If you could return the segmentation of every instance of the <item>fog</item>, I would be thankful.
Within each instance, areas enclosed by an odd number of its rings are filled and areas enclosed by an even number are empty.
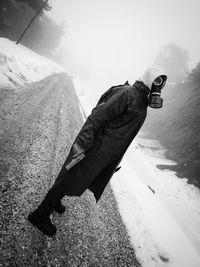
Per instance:
[[[199,13],[200,4],[198,0],[122,0],[84,0],[61,0],[59,1],[51,1],[53,8],[50,14],[51,18],[59,22],[66,20],[67,28],[66,33],[60,45],[60,58],[66,69],[74,79],[76,87],[85,95],[91,107],[95,105],[100,95],[113,85],[122,84],[128,79],[131,85],[141,75],[148,66],[155,63],[164,67],[168,74],[168,82],[162,93],[164,104],[163,108],[159,110],[148,109],[148,115],[143,127],[143,132],[148,133],[148,138],[158,139],[168,150],[165,156],[178,162],[176,167],[166,166],[176,171],[179,177],[187,177],[190,182],[200,186],[199,171],[200,128],[199,124],[200,104],[199,94],[200,78],[200,65],[196,66],[200,61],[200,37],[199,33],[200,19]],[[194,67],[196,73],[190,80],[188,76]]]
[[[100,1],[96,0],[63,0],[55,1],[51,0],[53,8],[49,15],[58,22],[65,20],[67,27],[66,33],[60,46],[65,49],[63,56],[63,60],[68,71],[78,82],[88,96],[93,104],[102,92],[112,85],[124,83],[127,79],[131,83],[141,75],[146,67],[152,64],[161,46],[173,43],[181,48],[188,51],[189,55],[188,67],[191,68],[200,60],[200,37],[199,33],[200,17],[198,13],[200,6],[200,2],[196,0],[177,1],[169,0],[104,0]]]
[[[8,24],[6,38],[0,38],[0,65],[1,91],[0,101],[1,111],[0,121],[1,125],[0,134],[2,147],[0,157],[2,161],[0,171],[2,178],[2,196],[0,206],[3,210],[1,224],[4,235],[2,249],[5,263],[35,261],[39,263],[55,264],[71,262],[76,258],[82,262],[94,264],[109,262],[121,262],[121,255],[129,261],[129,253],[135,256],[129,248],[116,234],[120,228],[115,227],[113,217],[120,224],[118,216],[113,212],[117,210],[112,198],[106,199],[111,190],[107,192],[101,202],[96,205],[87,193],[82,199],[90,204],[81,204],[74,209],[73,201],[68,203],[74,213],[67,213],[68,223],[63,224],[56,239],[44,241],[39,235],[35,238],[35,232],[25,222],[25,218],[44,195],[44,191],[49,187],[82,124],[85,117],[82,111],[83,99],[87,100],[89,108],[94,107],[100,95],[113,85],[123,84],[128,80],[131,85],[140,77],[148,66],[154,64],[162,66],[166,70],[168,77],[167,83],[161,93],[164,103],[162,109],[153,109],[148,106],[147,118],[139,133],[129,148],[111,184],[119,210],[138,259],[142,259],[143,267],[167,266],[190,267],[200,266],[199,262],[200,234],[199,230],[200,218],[200,123],[200,36],[199,32],[200,18],[200,0],[48,0],[52,10],[47,12],[42,23],[40,18],[31,25],[23,40],[23,46],[8,39],[17,38],[25,24],[32,18],[33,10],[20,2],[9,0],[10,8],[2,8],[3,20]],[[76,236],[72,225],[74,220],[78,221],[79,232]],[[103,237],[113,238],[98,241],[98,234],[102,228]],[[111,149],[115,149],[115,137],[111,138]],[[116,135],[116,145],[124,139]],[[64,27],[63,20],[67,26],[65,34],[61,38]],[[108,252],[104,253],[106,247],[100,248],[105,242],[108,247]],[[89,251],[84,255],[86,251],[85,240],[89,245]],[[140,110],[136,109],[132,114],[137,117]],[[42,3],[39,1],[23,1],[27,3]],[[50,56],[53,61],[38,54]],[[90,240],[97,246],[92,249]],[[99,150],[104,151],[105,143]],[[83,225],[91,221],[92,225]],[[58,42],[60,46],[54,51]],[[86,221],[84,214],[89,215]],[[66,248],[59,251],[62,245]],[[9,19],[15,14],[14,20]],[[116,154],[115,163],[120,149]],[[75,85],[73,88],[71,76]],[[63,232],[67,238],[66,244]],[[111,221],[111,228],[107,227]],[[74,87],[78,97],[74,93]],[[83,219],[81,225],[79,219]]]

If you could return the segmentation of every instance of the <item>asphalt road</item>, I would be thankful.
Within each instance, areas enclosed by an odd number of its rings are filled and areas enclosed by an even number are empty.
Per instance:
[[[140,266],[130,242],[124,225],[122,221],[110,186],[107,187],[101,199],[97,205],[91,192],[87,191],[80,197],[64,197],[63,202],[66,206],[66,211],[64,215],[53,214],[52,220],[58,229],[56,236],[51,239],[45,236],[30,224],[27,220],[28,213],[37,207],[53,183],[56,176],[66,157],[71,145],[83,122],[71,79],[65,73],[53,75],[37,83],[33,83],[26,86],[13,89],[0,89],[0,205],[0,266],[81,266],[109,266]]]

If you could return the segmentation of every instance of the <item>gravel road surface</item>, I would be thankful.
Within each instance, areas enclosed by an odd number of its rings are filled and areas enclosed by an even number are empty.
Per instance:
[[[51,238],[45,236],[30,224],[27,220],[28,213],[34,210],[41,201],[52,184],[67,155],[71,145],[83,122],[77,99],[71,79],[66,73],[52,75],[37,83],[33,83],[26,86],[13,89],[0,89],[0,219],[0,266],[82,266],[96,267],[101,266],[141,266],[136,257],[123,224],[110,186],[107,187],[100,201],[96,204],[93,194],[88,190],[80,197],[64,197],[63,202],[66,206],[66,211],[64,215],[53,214],[52,220],[58,229],[56,236]]]

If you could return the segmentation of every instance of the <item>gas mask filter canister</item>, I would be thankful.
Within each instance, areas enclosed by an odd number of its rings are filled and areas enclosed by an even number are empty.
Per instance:
[[[163,99],[161,97],[161,90],[164,86],[166,82],[166,76],[160,76],[156,78],[153,83],[152,86],[149,98],[149,103],[148,103],[151,108],[155,108],[157,109],[162,107],[163,105]]]

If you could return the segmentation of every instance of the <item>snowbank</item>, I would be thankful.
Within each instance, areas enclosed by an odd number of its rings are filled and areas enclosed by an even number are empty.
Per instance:
[[[199,230],[200,220],[200,190],[193,185],[187,184],[187,179],[178,179],[174,172],[160,170],[155,166],[158,164],[176,164],[175,162],[171,162],[161,156],[162,148],[156,152],[157,145],[150,140],[145,140],[137,138],[135,142],[132,144],[123,160],[121,169],[111,181],[111,185],[117,200],[120,212],[127,228],[133,245],[136,250],[136,255],[142,262],[142,267],[189,267],[200,267],[200,234]],[[145,151],[144,147],[148,147],[151,149]]]
[[[59,73],[64,72],[64,69],[51,60],[41,56],[29,49],[20,44],[16,46],[16,43],[5,38],[0,38],[0,88],[10,87],[22,85],[32,82],[40,81],[42,79],[54,73]]]

